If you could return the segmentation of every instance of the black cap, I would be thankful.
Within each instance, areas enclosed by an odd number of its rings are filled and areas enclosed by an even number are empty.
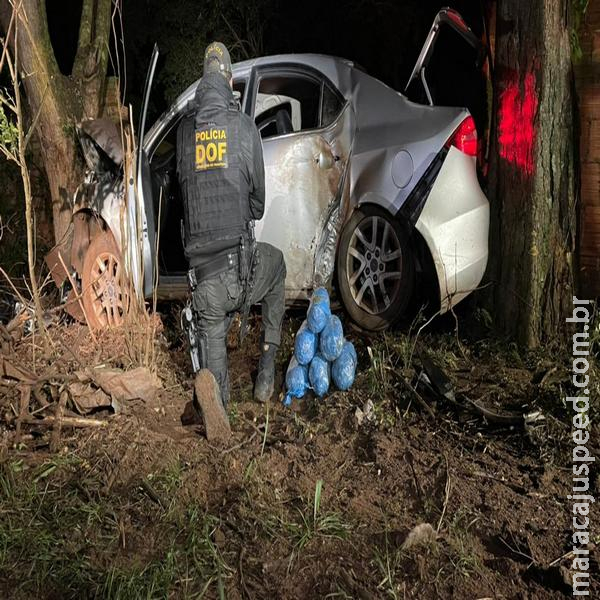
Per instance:
[[[205,51],[204,58],[204,74],[215,73],[215,72],[222,73],[225,77],[230,77],[232,73],[231,61],[229,52],[223,43],[215,41],[208,45]]]

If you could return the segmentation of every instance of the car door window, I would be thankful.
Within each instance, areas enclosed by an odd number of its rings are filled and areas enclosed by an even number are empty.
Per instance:
[[[321,126],[326,127],[333,123],[337,118],[341,112],[344,104],[340,96],[332,90],[328,84],[324,83],[323,88],[323,94],[321,116]]]
[[[255,121],[263,139],[265,138],[318,128],[320,123],[321,82],[316,79],[299,75],[277,75],[261,77],[258,89],[255,106]]]
[[[234,95],[239,101],[242,107],[244,106],[244,101],[246,86],[246,79],[240,80],[234,80],[233,85],[233,89]]]

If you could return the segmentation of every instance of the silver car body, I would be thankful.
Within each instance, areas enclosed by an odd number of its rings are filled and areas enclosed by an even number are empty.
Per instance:
[[[290,303],[307,298],[314,286],[332,284],[340,231],[357,206],[379,206],[420,236],[430,255],[438,284],[440,312],[449,310],[479,285],[487,265],[488,249],[489,205],[478,183],[475,157],[469,156],[449,144],[454,132],[469,115],[467,109],[418,105],[345,59],[315,54],[289,54],[254,59],[233,65],[234,87],[242,90],[241,109],[259,121],[259,130],[270,125],[263,117],[287,102],[289,113],[288,132],[263,138],[266,179],[265,215],[256,225],[257,238],[281,248],[287,264],[286,297]],[[159,52],[155,47],[147,79],[139,131],[142,138],[137,157],[137,179],[132,178],[133,165],[123,165],[124,181],[102,186],[102,176],[93,177],[95,193],[87,205],[103,216],[119,243],[139,295],[150,296],[158,273],[158,293],[164,297],[183,297],[187,292],[185,272],[161,272],[157,265],[157,198],[153,198],[152,179],[156,150],[174,129],[193,99],[198,82],[192,84],[145,134],[145,116]],[[285,91],[265,92],[260,83],[270,77],[307,78],[321,86],[319,112],[323,115],[326,90],[338,100],[336,111],[326,123],[321,115],[318,127],[302,128],[302,105]],[[431,102],[424,71],[441,24],[447,22],[465,36],[472,35],[458,14],[445,8],[437,17],[410,80],[420,76]],[[124,195],[135,200],[123,204]]]
[[[297,131],[263,140],[266,177],[266,214],[256,225],[257,238],[283,249],[287,267],[286,294],[289,301],[304,299],[316,285],[329,285],[333,275],[338,233],[355,206],[370,204],[379,205],[393,215],[398,215],[418,184],[460,124],[469,114],[466,109],[418,105],[344,59],[314,54],[292,54],[259,58],[234,65],[234,82],[247,82],[241,107],[256,118],[270,99],[262,93],[258,103],[254,99],[261,77],[274,74],[312,74],[323,79],[342,95],[344,104],[337,118],[325,128]],[[441,312],[445,312],[478,286],[487,267],[489,206],[477,180],[475,159],[454,148],[450,148],[414,226],[425,242],[433,260],[439,285]],[[153,151],[193,100],[197,82],[187,89],[144,137],[144,149],[151,161]],[[270,105],[286,101],[286,97],[272,97]]]

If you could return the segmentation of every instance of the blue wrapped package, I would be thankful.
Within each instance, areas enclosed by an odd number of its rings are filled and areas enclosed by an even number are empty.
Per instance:
[[[330,381],[330,365],[324,357],[318,352],[310,363],[309,372],[309,381],[312,388],[317,396],[321,397],[325,395],[329,389]]]
[[[357,364],[357,355],[353,345],[350,341],[345,341],[342,351],[337,359],[333,363],[331,369],[332,378],[337,388],[343,391],[347,391],[351,387],[354,382]]]
[[[307,319],[308,327],[315,333],[320,333],[326,325],[331,314],[329,296],[327,290],[321,287],[314,290],[307,312]]]
[[[330,302],[329,295],[325,287],[317,287],[313,292],[313,296],[316,296],[322,298],[329,306]]]
[[[286,384],[287,394],[283,404],[290,405],[292,397],[302,398],[309,386],[308,375],[308,370],[306,366],[300,365],[293,355],[286,373]]]
[[[321,352],[325,359],[331,362],[338,358],[342,350],[344,343],[344,337],[342,324],[340,320],[337,316],[333,315],[329,317],[329,318],[327,323],[320,336],[320,342],[319,347]]]
[[[309,329],[306,319],[297,332],[295,340],[295,357],[300,365],[308,365],[312,360],[317,350],[318,342],[318,335]]]

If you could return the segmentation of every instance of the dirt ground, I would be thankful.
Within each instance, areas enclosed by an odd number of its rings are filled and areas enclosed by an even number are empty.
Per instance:
[[[512,346],[495,345],[484,337],[463,339],[446,323],[422,337],[399,332],[367,338],[348,330],[359,351],[359,374],[350,393],[335,392],[320,400],[310,396],[285,409],[279,401],[263,406],[250,401],[258,355],[256,322],[249,340],[230,351],[232,401],[229,412],[233,435],[226,448],[208,444],[191,401],[192,383],[187,355],[178,334],[167,327],[156,363],[164,388],[154,402],[130,401],[117,416],[104,409],[92,417],[109,422],[106,427],[63,429],[59,451],[50,453],[48,436],[31,430],[15,448],[13,427],[2,425],[0,475],[0,598],[386,598],[537,599],[570,597],[571,519],[567,497],[571,489],[569,414],[563,404],[569,367],[554,353],[522,355]],[[423,396],[435,415],[431,418],[399,378],[412,381],[419,347],[427,349],[458,389],[494,408],[543,411],[547,421],[531,428],[492,426],[473,414]],[[117,344],[105,339],[99,355],[82,329],[72,325],[62,334],[80,359],[128,366]],[[600,589],[597,548],[600,530],[592,513],[592,598]],[[279,371],[289,357],[299,319],[287,319]],[[14,402],[14,390],[0,387],[3,412]],[[600,482],[596,463],[591,469],[592,493],[598,496]],[[593,431],[591,451],[598,455],[598,426]]]

